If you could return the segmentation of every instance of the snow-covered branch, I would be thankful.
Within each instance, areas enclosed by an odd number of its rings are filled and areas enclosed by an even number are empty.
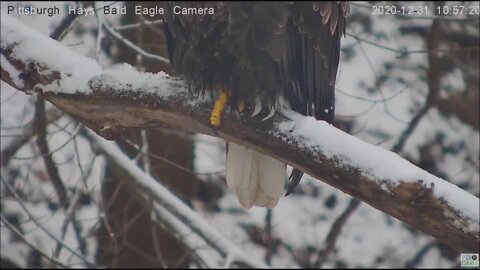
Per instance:
[[[138,72],[128,65],[118,70],[102,70],[96,62],[80,55],[31,29],[7,15],[2,14],[1,25],[1,78],[14,87],[26,92],[34,91],[79,120],[105,138],[114,138],[126,129],[139,128],[171,127],[215,136],[254,148],[300,169],[314,177],[351,195],[390,215],[395,217],[417,229],[432,235],[441,241],[461,251],[479,251],[479,199],[454,185],[430,174],[389,151],[381,149],[343,132],[326,123],[288,111],[279,112],[270,120],[263,122],[255,118],[248,118],[245,124],[226,112],[219,133],[215,134],[207,123],[212,101],[189,96],[182,80],[170,77],[164,73],[154,74]]]

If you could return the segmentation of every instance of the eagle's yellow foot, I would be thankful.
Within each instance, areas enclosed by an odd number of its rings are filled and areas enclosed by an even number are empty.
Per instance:
[[[221,124],[222,120],[222,114],[228,101],[228,94],[224,93],[221,93],[215,102],[210,116],[210,125],[212,126],[214,133],[218,134],[218,129]],[[242,100],[237,103],[237,110],[234,110],[237,115],[242,121],[243,122],[245,122],[241,114],[245,111],[245,104],[243,100]]]
[[[222,113],[223,113],[228,98],[226,93],[221,93],[219,97],[216,100],[213,107],[210,117],[210,124],[211,124],[216,134],[218,132],[218,128],[221,124]]]

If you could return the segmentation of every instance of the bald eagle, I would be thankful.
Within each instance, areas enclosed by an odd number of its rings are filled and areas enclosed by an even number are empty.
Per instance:
[[[345,2],[215,2],[172,2],[164,3],[164,27],[170,61],[174,68],[184,75],[190,91],[195,94],[203,94],[207,91],[217,98],[210,119],[211,125],[217,128],[221,125],[221,113],[225,104],[243,114],[254,117],[264,114],[266,120],[281,106],[285,106],[299,113],[332,123],[334,119],[335,103],[334,99],[335,83],[339,60],[341,36],[345,34],[346,17],[349,12],[349,5]],[[240,204],[247,209],[256,206],[273,208],[285,190],[286,164],[249,148],[227,141],[226,170],[227,185],[234,190]],[[294,169],[290,177],[291,181],[287,189],[287,196],[300,181],[303,173]]]

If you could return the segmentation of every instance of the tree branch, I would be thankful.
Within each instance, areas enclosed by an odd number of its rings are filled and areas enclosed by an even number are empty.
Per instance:
[[[36,133],[35,128],[35,124],[34,126],[31,122],[26,128],[22,130],[22,134],[20,134],[14,138],[11,142],[2,147],[0,155],[0,166],[7,166],[9,162],[19,149],[27,143]],[[46,111],[45,115],[46,119],[45,121],[47,125],[54,122],[64,115],[64,112],[53,107]]]
[[[429,111],[433,107],[437,106],[440,90],[441,79],[439,58],[437,51],[439,45],[438,43],[440,32],[440,23],[438,19],[435,19],[432,23],[427,41],[427,47],[429,52],[428,57],[429,66],[427,74],[428,94],[424,105],[411,120],[406,129],[401,134],[397,143],[393,146],[392,151],[397,153],[401,152],[407,140],[421,120]]]
[[[38,98],[36,102],[35,107],[35,122],[37,138],[37,145],[43,158],[44,163],[51,182],[56,192],[59,201],[59,205],[66,210],[69,208],[69,201],[67,197],[67,192],[62,180],[60,176],[48,146],[46,135],[47,134],[46,125],[45,102],[42,98]]]
[[[352,213],[357,209],[361,202],[356,199],[352,199],[347,207],[344,211],[335,221],[332,225],[330,231],[327,236],[326,241],[325,248],[320,250],[316,261],[313,267],[320,269],[327,258],[333,251],[335,247],[336,242],[346,222]]]
[[[25,92],[33,90],[58,107],[74,116],[90,128],[105,138],[114,138],[129,128],[152,128],[163,126],[211,135],[250,147],[285,162],[326,183],[337,188],[406,223],[417,229],[432,235],[441,241],[461,251],[479,252],[479,199],[454,185],[430,174],[389,151],[373,146],[339,130],[323,121],[317,121],[311,117],[305,117],[290,111],[283,111],[283,115],[278,113],[270,120],[263,122],[256,118],[248,118],[244,124],[233,115],[226,113],[219,133],[214,133],[208,124],[211,100],[190,97],[183,81],[161,73],[157,74],[140,73],[126,66],[123,70],[110,70],[102,71],[96,62],[80,55],[44,36],[7,15],[2,14],[1,49],[1,79]]]
[[[14,225],[10,224],[7,219],[2,216],[4,215],[0,215],[0,219],[5,225],[7,227],[18,237],[26,244],[31,248],[36,251],[43,257],[49,261],[54,265],[60,266],[61,267],[65,269],[69,268],[68,267],[59,261],[43,252],[40,248],[37,247],[27,239],[25,237],[21,232],[16,229]]]
[[[130,178],[130,184],[135,184],[141,192],[143,192],[150,197],[168,212],[172,214],[179,220],[188,226],[194,232],[200,236],[203,240],[214,248],[219,253],[225,257],[233,256],[235,262],[242,263],[255,268],[266,268],[267,266],[251,257],[225,237],[217,231],[211,228],[209,224],[183,202],[172,194],[151,176],[140,169],[129,157],[125,155],[115,143],[105,141],[97,136],[91,136],[92,141],[96,144],[107,159],[126,175]],[[170,220],[170,225],[173,225],[179,221]]]

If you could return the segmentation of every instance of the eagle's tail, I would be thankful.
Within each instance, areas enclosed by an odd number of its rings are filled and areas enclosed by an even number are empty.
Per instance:
[[[255,205],[256,206],[271,208],[275,207],[279,199],[283,195],[286,173],[286,164],[282,162],[260,153],[250,148],[229,142],[227,143],[226,176],[228,187],[234,190],[240,204],[245,208],[250,208]]]

